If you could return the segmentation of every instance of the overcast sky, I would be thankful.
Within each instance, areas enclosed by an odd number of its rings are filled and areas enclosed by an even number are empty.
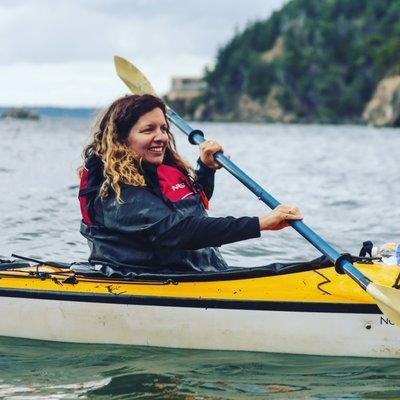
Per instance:
[[[248,22],[267,17],[275,10],[280,9],[288,0],[20,0],[0,0],[0,105],[102,106],[128,91],[114,72],[113,55],[120,55],[131,61],[143,71],[161,95],[169,89],[171,75],[201,75],[205,65],[212,63],[219,48],[233,36],[235,31],[243,29]]]

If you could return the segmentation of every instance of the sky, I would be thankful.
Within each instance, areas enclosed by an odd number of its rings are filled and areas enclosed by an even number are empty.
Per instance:
[[[274,11],[279,9],[289,0],[55,0],[0,0],[0,106],[35,106],[101,107],[128,91],[115,73],[112,56],[119,55],[127,59],[140,68],[160,95],[169,91],[171,76],[201,76],[206,65],[211,66],[219,48],[229,41],[235,33],[244,29],[249,22],[266,18]]]

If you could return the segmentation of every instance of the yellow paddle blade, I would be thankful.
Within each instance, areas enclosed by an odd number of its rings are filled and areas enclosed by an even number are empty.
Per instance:
[[[371,283],[367,286],[366,290],[375,300],[377,304],[383,313],[395,324],[400,327],[400,290],[396,289],[392,287],[385,286],[375,283]]]
[[[116,69],[118,75],[122,80],[129,88],[133,94],[143,95],[144,94],[149,94],[157,96],[155,91],[151,84],[142,72],[128,61],[123,58],[118,56],[114,56],[114,62]]]

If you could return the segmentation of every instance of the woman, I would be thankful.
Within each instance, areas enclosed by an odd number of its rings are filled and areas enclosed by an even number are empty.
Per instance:
[[[200,157],[197,170],[193,170],[178,154],[166,117],[166,109],[162,100],[150,95],[131,95],[116,100],[103,115],[91,143],[83,150],[85,165],[81,170],[80,200],[82,215],[81,233],[87,238],[91,249],[90,262],[110,265],[121,269],[150,270],[155,272],[204,271],[223,270],[228,268],[217,247],[232,242],[259,237],[262,230],[277,230],[288,226],[287,221],[302,218],[297,208],[282,205],[264,217],[220,218],[209,217],[205,210],[213,191],[215,170],[219,168],[213,157],[214,153],[224,150],[218,143],[211,141],[204,142],[200,147]]]

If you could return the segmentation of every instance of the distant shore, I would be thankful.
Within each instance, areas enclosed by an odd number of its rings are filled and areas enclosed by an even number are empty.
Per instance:
[[[40,118],[39,114],[31,110],[23,108],[10,108],[1,113],[0,114],[0,118],[10,118],[14,119],[33,120],[39,120]]]
[[[30,107],[0,106],[0,115],[2,115],[10,110],[15,109],[25,109],[30,111],[36,114],[40,117],[64,117],[87,118],[94,118],[100,110],[96,108],[83,108],[75,107],[77,108],[61,107],[36,107],[34,106]]]

